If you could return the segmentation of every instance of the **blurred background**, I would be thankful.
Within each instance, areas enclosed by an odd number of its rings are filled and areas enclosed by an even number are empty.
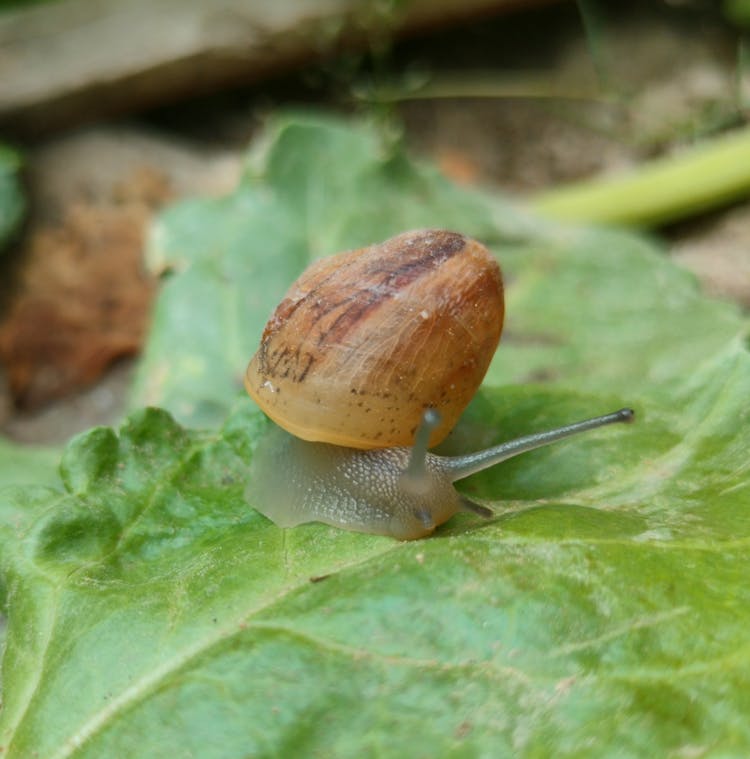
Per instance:
[[[116,422],[124,406],[135,358],[148,332],[150,310],[159,281],[143,267],[143,245],[152,218],[166,205],[190,195],[223,195],[236,186],[246,152],[270,115],[292,108],[367,115],[403,137],[412,152],[434,162],[455,182],[495,189],[533,206],[549,191],[586,179],[603,180],[673,157],[746,127],[750,113],[750,0],[684,0],[614,3],[601,0],[174,0],[51,0],[0,4],[0,435],[21,443],[55,444],[95,424]],[[665,253],[695,273],[709,293],[750,308],[750,208],[747,186],[695,206],[674,207],[655,218],[627,219],[666,240]]]

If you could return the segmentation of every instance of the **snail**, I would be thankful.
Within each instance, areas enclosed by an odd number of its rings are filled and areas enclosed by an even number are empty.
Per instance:
[[[253,455],[248,498],[254,507],[282,528],[315,520],[352,530],[409,539],[423,538],[462,509],[489,518],[494,512],[460,495],[452,483],[513,456],[587,430],[634,418],[629,408],[545,432],[533,434],[474,453],[449,458],[428,452],[448,434],[480,385],[499,342],[504,316],[503,282],[498,264],[483,244],[461,234],[442,230],[419,230],[402,233],[382,243],[324,258],[311,265],[291,287],[264,328],[259,348],[246,369],[245,384],[248,393],[278,426],[265,436]]]

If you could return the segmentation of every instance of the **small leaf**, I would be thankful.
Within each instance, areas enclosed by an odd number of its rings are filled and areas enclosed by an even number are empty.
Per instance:
[[[12,236],[23,217],[25,210],[25,201],[21,190],[18,176],[21,168],[21,158],[19,154],[6,146],[0,145],[0,254],[7,242]]]

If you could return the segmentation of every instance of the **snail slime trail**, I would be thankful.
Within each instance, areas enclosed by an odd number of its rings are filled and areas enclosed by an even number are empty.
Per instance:
[[[633,420],[633,411],[626,409],[529,436],[465,456],[442,457],[427,452],[449,433],[480,385],[499,342],[504,316],[503,284],[498,264],[483,244],[455,232],[440,230],[408,231],[384,242],[321,260],[310,266],[291,287],[265,326],[259,349],[246,369],[245,384],[250,395],[277,425],[262,440],[254,453],[247,496],[249,503],[282,528],[316,520],[347,529],[408,539],[423,538],[461,509],[489,517],[493,512],[466,499],[456,491],[453,482],[518,454],[603,425]]]

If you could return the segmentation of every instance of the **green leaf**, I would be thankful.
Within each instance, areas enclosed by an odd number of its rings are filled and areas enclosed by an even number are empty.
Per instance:
[[[5,146],[0,145],[0,253],[15,231],[25,212],[25,203],[18,177],[21,167],[21,159],[18,153]]]
[[[620,232],[560,229],[508,210],[493,198],[453,188],[372,131],[323,120],[283,122],[234,196],[176,206],[159,223],[150,251],[174,271],[166,285],[139,387],[186,419],[211,421],[241,393],[238,379],[277,292],[309,257],[385,237],[397,228],[439,223],[479,235],[491,244],[506,271],[508,330],[485,383],[445,447],[465,451],[628,404],[636,407],[636,424],[606,429],[519,457],[461,483],[464,492],[496,509],[492,520],[461,513],[424,542],[404,543],[312,524],[281,531],[253,510],[247,470],[268,423],[247,398],[237,401],[221,429],[212,432],[184,429],[165,410],[138,410],[119,431],[97,428],[71,442],[61,464],[62,487],[0,490],[0,597],[9,622],[3,659],[0,743],[8,757],[187,756],[746,756],[750,751],[750,645],[750,560],[750,364],[747,323],[733,307],[701,297],[692,278],[667,262],[651,241]],[[189,378],[174,369],[194,368]]]
[[[119,433],[96,429],[72,442],[63,461],[65,492],[21,491],[6,497],[0,553],[10,625],[3,666],[4,702],[0,735],[8,757],[162,756],[168,750],[213,757],[307,755],[410,755],[417,740],[424,755],[537,755],[554,746],[556,755],[670,755],[692,745],[714,754],[739,755],[750,746],[746,717],[750,679],[747,484],[749,360],[738,353],[703,370],[704,386],[686,402],[686,418],[650,407],[639,424],[524,456],[466,484],[472,493],[501,499],[498,517],[487,523],[469,515],[456,518],[430,540],[409,544],[312,525],[283,532],[248,507],[243,498],[248,463],[265,423],[247,400],[216,435],[181,430],[164,411],[136,412]],[[487,390],[473,411],[512,431],[538,429],[582,411],[593,399],[545,389]],[[745,423],[731,435],[728,420],[739,415]]]
[[[724,0],[722,7],[723,13],[729,22],[739,27],[745,28],[750,27],[750,0]]]
[[[645,238],[614,230],[592,229],[576,231],[558,231],[558,236],[511,245],[494,246],[509,283],[506,300],[507,320],[503,338],[486,380],[488,384],[518,384],[540,379],[580,390],[598,391],[606,389],[631,404],[644,395],[661,403],[672,403],[676,384],[729,345],[743,342],[748,324],[739,317],[736,306],[702,297],[691,274],[675,267],[654,244]]]
[[[60,482],[56,469],[60,454],[60,450],[50,447],[21,445],[0,437],[0,489],[9,485],[18,484],[55,485]]]

